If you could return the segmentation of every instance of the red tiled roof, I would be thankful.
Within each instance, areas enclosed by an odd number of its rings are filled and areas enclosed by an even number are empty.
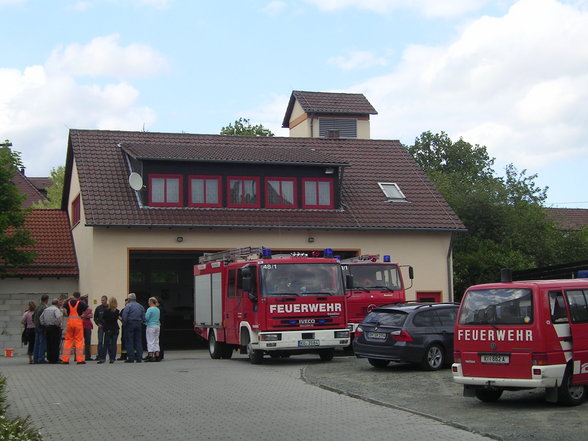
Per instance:
[[[180,161],[232,162],[290,164],[300,164],[345,165],[335,155],[312,148],[299,148],[293,147],[286,150],[274,148],[273,143],[268,137],[262,137],[246,149],[241,148],[229,149],[219,149],[219,137],[215,135],[208,136],[200,135],[198,144],[175,144],[172,148],[163,146],[159,144],[121,144],[122,149],[135,159],[181,160]]]
[[[28,177],[27,175],[27,179],[39,190],[46,190],[53,185],[53,181],[48,177]]]
[[[47,200],[47,199],[38,189],[31,181],[31,180],[21,173],[22,172],[17,170],[12,180],[13,184],[18,188],[20,194],[24,195],[26,198],[22,204],[22,208],[27,208],[31,207],[34,203],[42,201]]]
[[[362,115],[377,114],[377,112],[364,95],[359,93],[333,93],[321,92],[293,91],[287,108],[282,127],[288,128],[292,111],[296,100],[299,102],[305,113],[333,114]]]
[[[570,231],[579,230],[583,227],[588,227],[588,209],[551,208],[544,208],[545,212],[547,215],[560,229]]]
[[[22,249],[37,252],[33,264],[14,269],[6,268],[7,277],[78,277],[77,261],[67,213],[61,210],[53,209],[36,209],[29,212],[26,217],[24,228],[30,231],[31,235],[35,240],[35,245]]]
[[[77,165],[87,226],[178,226],[211,228],[330,229],[361,230],[465,230],[464,226],[404,147],[397,141],[346,139],[251,137],[140,132],[83,130],[70,130],[65,185],[67,195],[74,157]],[[173,156],[169,151],[182,150],[182,159],[189,159],[185,153],[191,149],[197,151],[203,146],[214,146],[220,157],[229,156],[239,149],[242,160],[254,162],[258,154],[265,148],[264,157],[279,160],[281,154],[285,159],[290,157],[290,151],[303,152],[319,152],[335,162],[348,165],[342,174],[342,208],[334,210],[207,208],[184,207],[180,208],[141,207],[128,183],[130,171],[122,146],[149,146],[152,155],[159,151],[160,157]],[[378,182],[397,182],[409,203],[390,203],[378,186]]]

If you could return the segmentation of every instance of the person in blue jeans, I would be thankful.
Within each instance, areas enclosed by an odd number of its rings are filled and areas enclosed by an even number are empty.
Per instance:
[[[104,334],[104,340],[99,357],[98,364],[105,363],[106,355],[108,353],[110,363],[114,363],[116,357],[117,341],[119,333],[119,326],[118,322],[120,313],[117,307],[118,305],[115,297],[111,297],[107,303],[107,307],[103,312],[101,320],[101,328],[103,328]]]
[[[145,319],[145,311],[144,307],[136,302],[136,293],[130,293],[127,297],[128,303],[122,312],[122,320],[124,327],[126,336],[125,336],[127,355],[127,359],[124,363],[142,362],[143,349],[142,336],[142,326]]]
[[[40,317],[45,309],[48,307],[48,301],[49,297],[47,293],[41,296],[41,302],[35,309],[33,316],[33,321],[35,325],[35,343],[33,351],[33,362],[36,364],[42,364],[47,362],[45,358],[46,350],[46,332],[40,321]]]

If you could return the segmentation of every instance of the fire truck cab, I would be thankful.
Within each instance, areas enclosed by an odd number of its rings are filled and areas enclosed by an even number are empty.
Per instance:
[[[392,263],[389,255],[383,256],[383,261],[379,261],[380,254],[364,255],[353,258],[341,260],[341,264],[344,275],[352,276],[353,285],[347,287],[348,296],[347,301],[349,326],[353,333],[359,324],[371,310],[384,304],[395,303],[402,303],[406,301],[405,288],[400,265]],[[413,268],[409,265],[408,270],[410,280],[414,279]]]
[[[275,357],[312,352],[317,354],[326,362],[333,358],[334,350],[349,345],[350,335],[347,325],[344,280],[339,262],[333,258],[311,258],[304,256],[272,256],[269,249],[248,247],[240,249],[203,256],[200,263],[194,267],[195,286],[194,297],[195,330],[208,340],[210,356],[214,359],[231,357],[234,349],[248,355],[251,362],[255,364],[261,363],[265,354]]]
[[[588,279],[522,281],[512,282],[507,275],[502,283],[477,285],[468,288],[461,302],[454,337],[454,363],[452,367],[453,379],[464,386],[464,396],[474,396],[485,402],[498,400],[504,391],[520,390],[534,388],[546,388],[546,401],[569,405],[578,405],[584,400],[588,381]]]

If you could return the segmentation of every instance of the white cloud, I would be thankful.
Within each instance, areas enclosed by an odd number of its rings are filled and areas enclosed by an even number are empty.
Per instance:
[[[343,9],[352,8],[371,11],[378,13],[388,13],[400,9],[412,9],[425,16],[430,17],[440,17],[445,18],[456,17],[474,11],[481,9],[490,0],[414,0],[410,1],[402,0],[306,0],[307,2],[324,11],[330,12]]]
[[[105,38],[107,44],[96,44],[97,39],[86,46],[72,45],[65,49],[54,51],[45,66],[40,65],[30,66],[23,69],[0,69],[0,131],[4,139],[10,139],[14,145],[14,149],[21,152],[23,161],[27,167],[27,175],[47,176],[50,168],[63,164],[67,145],[68,128],[82,128],[119,130],[140,130],[153,124],[156,118],[155,110],[140,104],[140,92],[128,82],[116,80],[100,84],[82,84],[76,80],[76,75],[98,74],[123,77],[136,75],[140,72],[145,73],[146,68],[140,67],[138,72],[132,72],[132,64],[144,62],[145,57],[137,57],[137,54],[152,54],[151,50],[135,50],[139,46],[117,47],[114,37]],[[83,68],[76,68],[76,63],[91,63]],[[91,58],[91,54],[96,54],[98,60]],[[100,52],[99,47],[108,48]],[[123,61],[122,56],[130,57]]]
[[[348,70],[368,68],[376,66],[385,66],[389,64],[386,58],[377,56],[373,53],[369,51],[351,51],[345,56],[332,57],[328,61],[328,63],[344,70]]]
[[[268,15],[273,16],[279,15],[285,8],[287,4],[283,1],[271,1],[261,9],[262,11]]]
[[[47,70],[53,73],[57,72],[77,76],[106,76],[118,78],[130,78],[148,76],[157,74],[167,69],[167,62],[164,56],[154,49],[145,45],[134,43],[124,46],[119,45],[119,34],[114,34],[106,36],[96,37],[89,44],[83,45],[76,43],[54,49],[46,63]]]
[[[588,105],[588,45],[588,12],[577,6],[559,3],[555,0],[520,0],[501,18],[484,17],[470,23],[452,44],[436,47],[412,46],[405,49],[402,60],[389,75],[371,79],[350,89],[355,92],[363,92],[380,113],[372,119],[372,137],[398,139],[409,144],[425,130],[445,131],[456,140],[460,135],[470,142],[486,145],[499,162],[512,162],[520,168],[536,169],[553,161],[566,160],[572,157],[584,159],[588,156],[588,125]]]

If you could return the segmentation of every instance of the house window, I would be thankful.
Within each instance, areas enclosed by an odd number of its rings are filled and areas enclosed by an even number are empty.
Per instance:
[[[329,132],[334,133],[338,132],[338,137],[343,138],[357,138],[357,120],[350,118],[319,118],[319,137],[328,138]]]
[[[303,179],[303,207],[312,209],[316,208],[321,209],[327,209],[334,208],[333,179],[325,178],[320,179]]]
[[[80,222],[81,216],[80,197],[79,193],[71,204],[71,208],[72,226],[76,225]]]
[[[406,202],[406,198],[396,183],[378,183],[378,184],[390,202]]]
[[[182,206],[183,202],[182,183],[182,175],[149,175],[149,205],[154,206]]]
[[[259,208],[259,197],[258,193],[259,185],[259,177],[228,177],[228,207],[249,208]]]
[[[271,178],[266,178],[265,184],[266,200],[266,208],[296,208],[296,178],[279,178],[273,177]]]
[[[190,183],[189,190],[189,206],[206,207],[221,207],[221,201],[220,197],[221,191],[221,176],[189,176]]]

